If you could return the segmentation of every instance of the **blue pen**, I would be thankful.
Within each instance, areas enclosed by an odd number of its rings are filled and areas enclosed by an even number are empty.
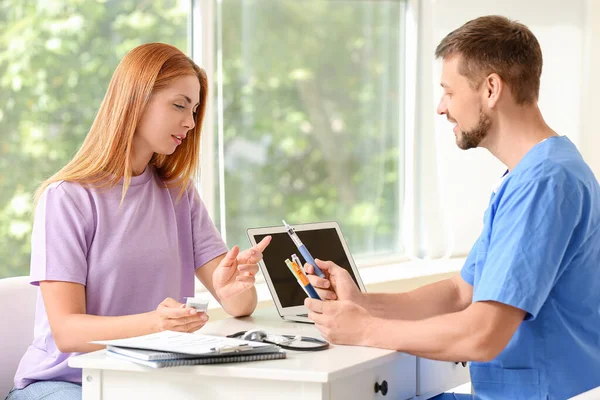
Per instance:
[[[287,232],[302,255],[306,261],[314,267],[314,273],[325,280],[325,275],[317,265],[314,259],[305,246],[298,237],[294,229],[283,220],[282,220]]]

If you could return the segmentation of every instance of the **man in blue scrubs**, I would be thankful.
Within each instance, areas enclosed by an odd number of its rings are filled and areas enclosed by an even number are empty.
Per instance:
[[[309,316],[327,339],[335,343],[389,348],[432,359],[455,361],[468,360],[476,399],[565,399],[600,385],[600,186],[571,140],[554,132],[545,122],[537,105],[542,67],[542,54],[538,41],[526,26],[498,16],[487,16],[470,21],[444,38],[436,49],[436,56],[444,61],[441,84],[445,91],[437,109],[453,124],[457,145],[462,149],[484,147],[505,164],[508,170],[491,196],[481,235],[475,243],[459,275],[406,293],[392,294],[363,294],[355,286],[345,270],[330,262],[317,261],[329,279],[309,276],[321,297],[330,301],[306,300]]]

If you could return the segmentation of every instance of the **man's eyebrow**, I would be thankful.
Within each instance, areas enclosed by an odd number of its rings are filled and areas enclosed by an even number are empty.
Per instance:
[[[192,102],[192,100],[187,96],[183,94],[180,94],[178,95],[184,97],[187,102],[187,103],[191,104]],[[199,104],[197,103],[195,106],[196,106]]]

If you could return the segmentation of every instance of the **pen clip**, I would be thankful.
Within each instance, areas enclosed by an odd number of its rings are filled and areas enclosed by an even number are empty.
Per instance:
[[[212,348],[211,350],[216,353],[219,354],[234,353],[246,351],[252,349],[250,348],[252,347],[245,343],[244,344],[236,345],[226,345],[216,348]]]
[[[304,271],[303,265],[298,256],[294,253],[291,257],[292,261],[296,263],[299,266],[303,273]]]

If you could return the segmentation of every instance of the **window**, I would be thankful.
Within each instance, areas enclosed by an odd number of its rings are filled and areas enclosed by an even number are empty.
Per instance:
[[[171,43],[187,53],[189,2],[180,0],[153,0],[141,2],[133,0],[80,1],[76,0],[50,1],[35,1],[7,0],[0,5],[0,261],[0,277],[29,274],[30,240],[33,215],[32,195],[40,182],[51,175],[68,162],[80,146],[91,125],[102,100],[115,67],[127,51],[142,43],[157,41]]]
[[[212,134],[214,145],[202,154],[214,158],[214,170],[203,175],[202,190],[205,201],[213,211],[214,221],[229,245],[240,244],[243,249],[249,244],[245,232],[248,227],[279,225],[283,219],[292,224],[336,219],[340,224],[353,254],[360,259],[403,253],[401,225],[404,174],[403,155],[404,131],[403,110],[404,21],[405,5],[404,1],[272,0],[213,0],[200,3],[203,24],[209,27],[214,20],[214,31],[203,29],[204,37],[200,39],[204,45],[202,65],[208,67],[213,89],[212,122],[207,124],[205,139]]]

